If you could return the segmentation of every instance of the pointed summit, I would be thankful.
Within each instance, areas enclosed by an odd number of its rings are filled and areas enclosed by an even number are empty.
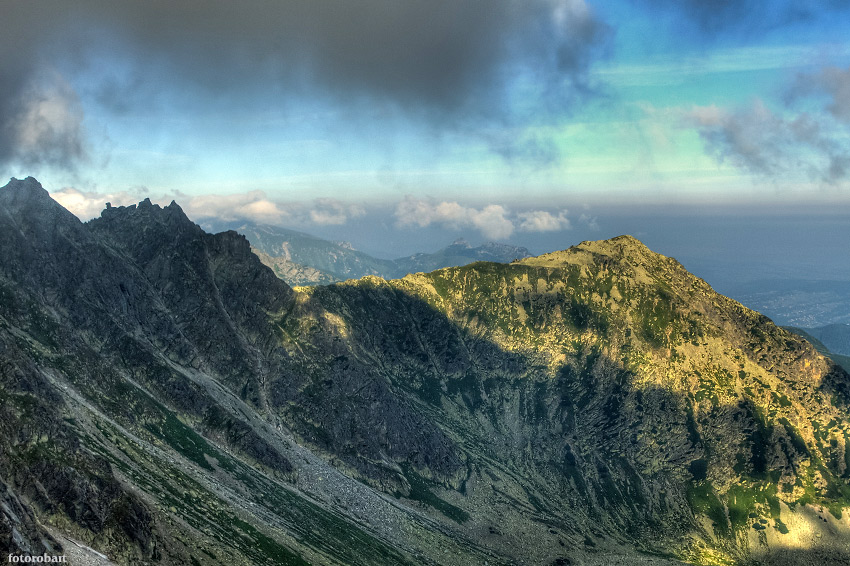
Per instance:
[[[29,176],[24,179],[19,179],[12,177],[7,185],[2,188],[2,190],[23,191],[30,191],[40,189],[46,193],[41,184],[33,176]]]
[[[628,235],[622,235],[607,240],[591,241],[584,241],[566,250],[553,252],[521,260],[522,264],[555,267],[560,265],[573,264],[580,265],[595,261],[595,258],[604,257],[637,265],[642,265],[648,262],[663,261],[669,261],[667,257],[652,251],[638,239]]]
[[[79,220],[71,213],[51,198],[47,190],[33,177],[30,176],[22,180],[13,177],[4,187],[0,188],[0,211],[4,211],[16,221],[33,222],[56,226],[68,222],[79,224]]]
[[[20,206],[24,203],[31,202],[43,202],[51,200],[49,194],[35,178],[30,176],[22,180],[12,177],[9,182],[4,187],[0,188],[0,202],[9,207]]]

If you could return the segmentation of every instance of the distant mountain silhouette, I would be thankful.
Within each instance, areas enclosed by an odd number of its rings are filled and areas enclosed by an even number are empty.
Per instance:
[[[274,226],[244,223],[234,229],[246,236],[265,264],[291,285],[307,285],[324,284],[374,275],[389,279],[398,278],[408,274],[462,265],[478,261],[508,262],[530,256],[526,248],[491,242],[475,247],[462,240],[458,240],[446,248],[433,253],[418,253],[407,257],[390,260],[379,259],[353,249],[349,242],[331,242],[305,233]]]

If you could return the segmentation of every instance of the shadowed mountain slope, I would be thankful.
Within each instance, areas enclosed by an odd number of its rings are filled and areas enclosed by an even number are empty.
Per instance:
[[[679,265],[626,236],[507,264],[476,263],[388,281],[375,277],[294,291],[259,262],[245,238],[233,232],[209,235],[188,220],[176,204],[107,208],[99,219],[83,224],[54,202],[33,178],[0,188],[0,455],[0,551],[40,553],[58,548],[46,526],[93,547],[119,563],[219,564],[225,556],[230,563],[321,564],[668,564],[680,559],[703,564],[740,563],[788,564],[850,561],[846,545],[850,531],[849,376],[804,341],[713,290]]]

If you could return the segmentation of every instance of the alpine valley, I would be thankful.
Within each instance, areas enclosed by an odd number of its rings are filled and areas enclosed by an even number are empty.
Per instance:
[[[239,224],[231,226],[239,233],[247,237],[255,254],[282,279],[292,286],[325,284],[372,275],[389,279],[402,277],[406,274],[468,264],[477,261],[506,262],[531,256],[527,248],[490,242],[474,248],[462,238],[435,253],[420,253],[393,260],[383,260],[355,250],[346,242],[332,242],[299,232],[269,225]]]
[[[388,280],[374,276],[323,286],[291,288],[258,259],[247,240],[233,231],[209,235],[188,219],[177,204],[107,207],[98,219],[83,223],[56,203],[33,177],[0,188],[0,553],[19,555],[67,554],[81,544],[120,564],[509,565],[850,564],[850,376],[798,336],[719,294],[672,259],[654,253],[628,235],[506,264],[481,262]]]

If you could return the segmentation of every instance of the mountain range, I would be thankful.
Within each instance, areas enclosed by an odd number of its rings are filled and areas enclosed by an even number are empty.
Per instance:
[[[120,564],[528,564],[850,564],[850,376],[803,339],[719,293],[678,264],[627,235],[508,263],[477,262],[388,280],[373,275],[330,285],[292,288],[261,262],[244,236],[231,231],[211,235],[189,220],[177,204],[107,207],[98,218],[84,224],[54,201],[35,179],[12,180],[0,194],[0,552],[37,555],[66,553],[77,542]]]
[[[490,242],[474,247],[462,238],[437,252],[427,253],[423,252],[392,260],[380,259],[354,249],[346,242],[332,242],[305,233],[276,226],[247,223],[233,226],[235,231],[247,237],[261,261],[273,269],[276,274],[291,286],[325,284],[374,275],[387,279],[400,278],[410,273],[427,272],[442,268],[464,265],[477,261],[506,262],[531,256],[527,248]]]

